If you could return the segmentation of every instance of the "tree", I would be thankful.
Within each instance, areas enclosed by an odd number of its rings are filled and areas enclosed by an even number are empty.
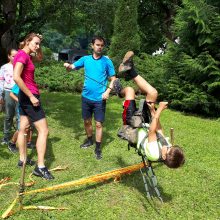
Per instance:
[[[73,47],[80,47],[86,50],[91,39],[95,35],[100,35],[106,38],[108,43],[113,31],[114,8],[116,4],[116,0],[111,0],[103,2],[101,1],[95,1],[85,0],[83,1],[79,1],[75,4],[69,5],[65,4],[62,8],[62,10],[58,10],[53,16],[49,23],[43,28],[44,36],[46,35],[46,40],[45,38],[44,44],[49,47],[55,51],[54,49],[56,46],[56,50],[61,47],[63,48],[66,47],[70,48]],[[55,44],[60,37],[61,35],[63,40],[59,45]],[[53,45],[53,48],[50,46]]]
[[[35,0],[30,1],[28,0],[2,0],[0,3],[1,10],[0,15],[0,36],[1,42],[0,49],[1,53],[0,60],[0,64],[6,62],[7,58],[6,53],[7,49],[12,48],[16,48],[18,41],[24,37],[28,32],[34,31],[38,31],[46,22],[51,14],[54,14],[57,10],[61,8],[65,0],[43,0],[45,1]]]
[[[165,65],[166,71],[165,75],[167,82],[167,95],[172,101],[173,107],[187,111],[192,111],[208,115],[217,115],[217,112],[220,112],[220,99],[219,95],[220,87],[220,64],[219,60],[220,56],[220,51],[219,47],[220,43],[220,16],[218,8],[208,5],[205,0],[183,0],[183,5],[178,11],[175,21],[175,28],[174,28],[176,35],[180,37],[180,44],[170,43],[166,55]]]
[[[137,23],[138,15],[137,10],[139,1],[137,0],[119,0],[118,3],[117,9],[115,14],[114,27],[114,32],[112,37],[111,42],[109,53],[109,55],[113,61],[116,65],[117,66],[121,60],[123,56],[128,50],[132,50],[137,53],[139,52],[140,48],[140,40],[138,22]]]
[[[0,13],[0,38],[2,43],[0,47],[1,56],[0,60],[0,64],[5,63],[7,58],[6,54],[6,50],[12,47],[16,48],[19,41],[28,33],[32,31],[37,32],[44,32],[46,38],[44,42],[47,47],[52,45],[52,49],[67,46],[72,47],[81,43],[84,41],[83,46],[87,46],[90,38],[95,34],[100,34],[109,39],[111,38],[113,28],[114,8],[116,4],[116,0],[102,1],[96,1],[86,0],[82,1],[74,0],[31,0],[33,1],[25,0],[1,0],[0,5],[1,10]],[[50,36],[52,40],[50,45]]]
[[[0,64],[1,64],[7,61],[7,58],[6,53],[7,55],[7,50],[9,47],[13,47],[16,45],[14,37],[14,31],[15,27],[14,26],[16,19],[16,8],[17,4],[16,0],[3,0],[1,1],[0,22],[0,37],[1,41],[0,48]]]
[[[176,9],[182,2],[182,0],[145,0],[140,2],[138,10],[138,22],[140,27],[141,39],[141,48],[142,52],[150,53],[151,54],[165,43],[167,39],[174,41],[176,37],[175,33],[172,29],[174,18],[176,14]]]

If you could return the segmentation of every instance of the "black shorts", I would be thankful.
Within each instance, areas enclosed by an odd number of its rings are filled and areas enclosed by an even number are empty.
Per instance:
[[[92,114],[94,113],[94,115],[95,121],[100,122],[104,122],[105,116],[106,105],[106,101],[105,100],[99,101],[94,101],[87,99],[83,97],[82,98],[82,117],[84,120],[92,118]]]
[[[124,109],[122,114],[123,122],[124,125],[130,125],[130,122],[131,118],[136,110],[137,110],[136,105],[136,104],[135,100],[125,100],[123,104],[123,107]]]
[[[123,107],[124,109],[122,114],[123,122],[124,125],[131,125],[130,120],[131,122],[131,118],[138,109],[137,109],[135,100],[125,100],[123,104]],[[146,102],[145,100],[142,111],[142,116],[145,123],[150,123],[151,119],[151,114],[148,106]]]
[[[39,106],[34,107],[28,96],[26,96],[21,90],[19,93],[19,114],[22,116],[28,116],[30,118],[31,122],[35,122],[40,120],[46,117],[45,114],[44,110],[43,110],[40,102]],[[32,94],[39,100],[40,100],[40,96],[35,94]]]

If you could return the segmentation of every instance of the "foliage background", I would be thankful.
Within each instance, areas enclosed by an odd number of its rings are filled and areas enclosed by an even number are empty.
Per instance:
[[[14,0],[10,1],[2,0],[0,15],[0,34],[1,40],[0,49],[1,53],[0,63],[6,62],[5,50],[9,47],[14,47],[29,32],[34,31],[43,33],[44,37],[43,43],[45,56],[45,62],[41,64],[37,76],[41,87],[47,88],[51,91],[75,91],[80,92],[83,82],[82,74],[74,74],[74,77],[63,73],[61,67],[53,62],[53,52],[58,52],[64,48],[75,48],[91,50],[89,44],[93,35],[99,34],[105,37],[107,41],[106,54],[113,60],[116,70],[126,51],[131,50],[135,51],[135,64],[139,74],[149,81],[159,92],[159,100],[165,99],[170,101],[170,107],[181,111],[194,113],[210,117],[218,117],[220,113],[220,42],[220,5],[218,1],[208,0],[180,0],[170,1],[148,0],[144,1],[134,0],[129,1],[125,0],[116,1],[111,0],[87,1],[89,0],[78,1],[62,0],[58,1],[50,0],[43,1],[35,0],[31,2]],[[44,72],[48,75],[47,80],[43,79]],[[132,85],[131,81],[128,84],[122,81],[123,85]],[[163,53],[154,52],[159,49]]]

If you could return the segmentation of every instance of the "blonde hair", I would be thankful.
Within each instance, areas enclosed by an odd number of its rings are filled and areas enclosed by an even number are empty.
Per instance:
[[[19,49],[23,49],[24,47],[27,43],[28,42],[30,42],[34,37],[38,37],[42,42],[43,38],[42,35],[41,35],[37,33],[31,32],[33,33],[29,33],[21,43],[20,41],[19,48]]]

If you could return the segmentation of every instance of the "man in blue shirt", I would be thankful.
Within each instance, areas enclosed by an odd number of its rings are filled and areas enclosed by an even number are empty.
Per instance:
[[[92,120],[92,115],[94,114],[95,123],[96,129],[96,142],[95,155],[98,160],[102,158],[101,148],[101,144],[103,132],[103,124],[105,117],[106,101],[109,97],[110,92],[113,87],[113,83],[116,78],[115,73],[114,67],[112,61],[108,57],[101,55],[105,45],[105,39],[99,36],[95,36],[92,40],[91,44],[93,51],[92,55],[85,56],[81,58],[73,64],[65,63],[64,62],[64,66],[68,71],[72,70],[76,70],[84,67],[85,79],[82,94],[82,116],[84,120],[84,125],[87,136],[87,140],[79,147],[83,148],[87,148],[93,144],[92,133],[93,135]],[[108,87],[108,79],[110,79],[110,83]]]

